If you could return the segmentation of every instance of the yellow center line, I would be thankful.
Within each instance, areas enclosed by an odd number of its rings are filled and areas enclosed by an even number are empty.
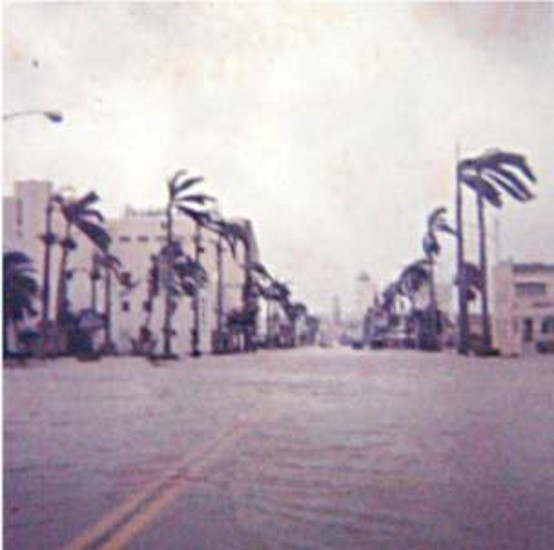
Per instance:
[[[159,480],[149,483],[141,492],[130,497],[97,523],[71,541],[63,550],[85,550],[95,543],[100,543],[102,539],[108,537],[108,542],[101,546],[102,550],[120,548],[131,540],[167,506],[186,490],[189,484],[185,483],[187,474],[192,473],[192,469],[195,463],[202,460],[201,470],[205,468],[209,458],[216,458],[227,448],[233,445],[251,426],[256,418],[256,413],[260,412],[264,413],[258,421],[270,411],[257,407],[236,421],[216,439],[210,441],[196,449],[181,464]],[[109,538],[110,530],[114,530],[113,537]],[[143,506],[147,507],[141,510]]]

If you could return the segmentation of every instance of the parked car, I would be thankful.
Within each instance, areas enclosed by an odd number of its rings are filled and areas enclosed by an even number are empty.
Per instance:
[[[539,340],[536,345],[536,348],[539,353],[554,353],[554,339],[550,338],[545,338]]]

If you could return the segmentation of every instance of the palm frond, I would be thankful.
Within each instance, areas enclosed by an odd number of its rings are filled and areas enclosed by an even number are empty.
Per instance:
[[[86,210],[90,206],[95,203],[99,201],[100,199],[97,193],[93,191],[91,191],[79,199],[70,201],[74,205],[77,210],[82,211]]]
[[[524,202],[533,198],[533,195],[525,184],[512,172],[506,169],[497,168],[496,170],[488,169],[483,171],[483,175],[490,178],[510,195],[517,200]]]
[[[210,213],[206,211],[198,210],[179,204],[177,204],[176,207],[179,212],[190,218],[197,223],[205,227],[209,227],[210,219]]]
[[[172,199],[175,195],[175,190],[178,183],[180,179],[187,175],[187,171],[183,169],[179,169],[170,177],[168,181],[168,185],[169,193]]]
[[[75,219],[75,224],[81,232],[85,234],[88,239],[102,251],[107,251],[111,242],[111,237],[105,228],[97,224],[84,219]]]
[[[87,208],[80,211],[80,217],[87,218],[91,218],[95,219],[98,223],[102,223],[106,220],[105,219],[103,215],[99,210],[91,208]]]
[[[438,207],[434,209],[428,217],[428,219],[427,224],[429,229],[432,230],[436,225],[438,221],[441,217],[445,215],[447,210],[446,207],[442,206],[443,207]]]
[[[210,202],[216,202],[216,198],[206,194],[192,194],[190,195],[185,195],[176,198],[177,203],[192,203],[197,204],[204,205]]]
[[[484,155],[483,160],[487,167],[496,168],[500,166],[511,166],[517,169],[529,180],[534,183],[536,183],[536,177],[529,165],[525,156],[518,153],[508,152],[497,150]]]
[[[204,177],[198,176],[200,177],[195,177],[189,178],[175,185],[172,197],[177,197],[185,191],[198,184],[204,181]]]
[[[481,177],[467,174],[462,174],[462,182],[481,196],[492,205],[498,208],[502,207],[502,199],[500,194],[496,188]]]

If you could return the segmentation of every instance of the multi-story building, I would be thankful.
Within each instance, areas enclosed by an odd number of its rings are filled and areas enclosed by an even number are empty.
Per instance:
[[[85,237],[74,231],[76,246],[69,256],[68,269],[70,280],[67,285],[70,308],[73,313],[94,309],[102,315],[109,309],[111,339],[117,350],[123,353],[131,352],[135,346],[142,327],[147,324],[158,342],[157,351],[161,349],[161,337],[165,305],[162,288],[152,303],[148,304],[148,276],[153,257],[159,253],[165,242],[164,216],[161,210],[137,210],[128,207],[123,216],[107,220],[106,226],[112,238],[110,252],[121,261],[120,271],[128,274],[134,284],[128,289],[115,278],[102,274],[99,280],[92,277],[95,248]],[[198,295],[199,350],[204,353],[211,351],[219,312],[225,318],[227,313],[242,306],[247,263],[258,261],[258,250],[252,226],[248,220],[234,220],[243,226],[248,246],[237,245],[236,254],[232,254],[229,246],[224,243],[220,250],[221,257],[218,263],[217,236],[206,230],[200,230],[200,261],[207,272],[208,280]],[[42,286],[44,267],[44,245],[40,238],[46,228],[46,211],[54,190],[51,183],[42,181],[16,182],[14,197],[4,197],[3,250],[19,250],[26,253],[33,261],[37,282]],[[191,349],[193,322],[193,299],[184,296],[176,301],[172,321],[176,333],[173,339],[174,351],[180,354],[190,353]],[[194,223],[187,218],[176,216],[174,223],[174,234],[188,255],[195,256],[197,232]],[[54,318],[61,249],[56,244],[51,250],[49,319]],[[52,232],[63,235],[64,223],[60,214],[55,210],[52,219]],[[218,304],[218,286],[221,298]],[[220,273],[223,280],[217,280]]]
[[[494,310],[495,344],[503,355],[519,355],[523,353],[535,351],[546,342],[554,340],[554,264],[536,263],[516,263],[507,260],[496,265],[494,269],[495,306]]]

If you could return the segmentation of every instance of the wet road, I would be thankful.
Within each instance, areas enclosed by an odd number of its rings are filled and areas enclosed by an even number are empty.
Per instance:
[[[155,367],[136,359],[106,359],[92,364],[63,360],[34,368],[6,370],[4,374],[5,480],[4,544],[7,549],[93,548],[174,549],[333,549],[337,548],[420,549],[552,549],[554,542],[554,362],[551,358],[469,360],[446,354],[309,349],[207,358]]]

